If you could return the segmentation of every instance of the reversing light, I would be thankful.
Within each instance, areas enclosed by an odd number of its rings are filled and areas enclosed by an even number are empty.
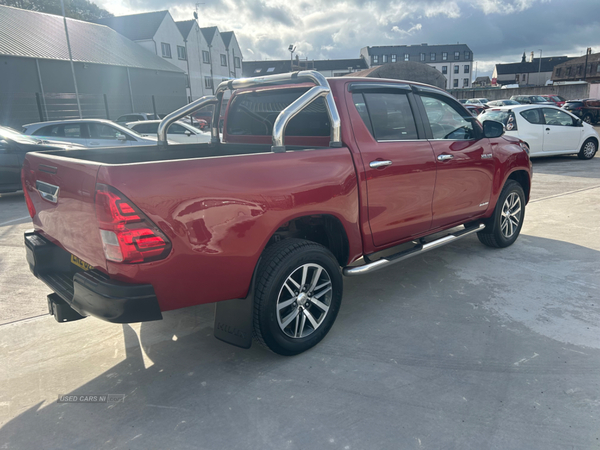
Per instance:
[[[110,186],[102,184],[97,184],[95,201],[97,219],[99,224],[100,234],[106,259],[110,261],[124,263],[142,263],[165,258],[171,250],[171,243],[161,230],[138,208],[126,197],[117,190]]]

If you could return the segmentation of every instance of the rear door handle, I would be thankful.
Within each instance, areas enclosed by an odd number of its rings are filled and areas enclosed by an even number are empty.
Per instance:
[[[381,168],[392,165],[392,161],[388,160],[380,161],[382,160],[374,160],[376,161],[371,161],[369,165],[371,169],[372,168],[377,169],[377,168]]]
[[[454,158],[454,156],[450,154],[442,154],[437,157],[437,158],[439,161],[443,161],[450,160]]]

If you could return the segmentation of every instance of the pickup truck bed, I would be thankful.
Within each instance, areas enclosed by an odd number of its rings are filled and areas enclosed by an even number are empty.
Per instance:
[[[449,95],[428,86],[387,80],[333,79],[330,85],[319,73],[305,72],[240,81],[227,109],[222,144],[214,127],[212,144],[59,151],[27,154],[22,175],[26,199],[35,229],[25,237],[31,270],[57,293],[48,300],[57,319],[68,320],[90,315],[117,323],[160,319],[164,311],[216,301],[215,336],[246,348],[252,335],[273,351],[286,355],[299,353],[315,345],[327,334],[340,308],[343,286],[342,275],[353,276],[373,271],[476,232],[483,243],[496,248],[511,245],[519,234],[530,189],[531,167],[526,148],[518,139],[502,137],[502,124],[486,121],[482,126]],[[216,99],[199,99],[198,104],[214,103],[217,117],[223,88],[236,89],[238,80],[220,85]],[[193,104],[167,116],[159,128],[159,143],[165,140],[161,132],[180,114],[189,114]],[[281,83],[282,79],[301,83],[302,88],[278,85],[252,89],[266,83]],[[427,237],[463,224],[465,229],[441,238]],[[409,247],[384,258],[377,256],[383,251],[403,244]],[[295,134],[284,139],[287,124]],[[317,86],[305,86],[307,77]]]

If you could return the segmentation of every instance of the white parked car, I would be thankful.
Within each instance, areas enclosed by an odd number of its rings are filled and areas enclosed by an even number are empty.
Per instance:
[[[134,131],[108,120],[98,119],[74,119],[70,120],[43,122],[28,124],[23,126],[25,134],[35,136],[40,139],[75,143],[88,148],[145,145],[152,145],[157,143],[157,137],[143,137]]]
[[[567,154],[578,154],[580,159],[592,159],[598,150],[599,136],[593,127],[572,114],[558,107],[541,105],[514,105],[488,109],[477,117],[479,121],[490,120],[501,122],[505,126],[506,134],[515,136],[526,142],[530,149],[530,157],[534,157]]]
[[[469,99],[464,103],[466,104],[470,104],[479,106],[486,107],[486,104],[490,101],[486,98],[471,98],[473,99]]]
[[[181,121],[177,121],[171,125],[167,131],[167,138],[169,142],[182,144],[193,143],[206,143],[211,141],[211,133],[200,131],[199,129]],[[158,127],[161,121],[159,120],[142,120],[144,121],[139,121],[127,123],[127,127],[135,131],[143,136],[157,136]]]

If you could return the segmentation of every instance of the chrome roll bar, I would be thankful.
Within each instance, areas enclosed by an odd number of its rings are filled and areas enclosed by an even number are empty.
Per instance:
[[[168,145],[167,138],[167,130],[172,123],[197,110],[208,105],[216,104],[217,100],[216,96],[204,96],[167,115],[160,123],[157,130],[158,144],[160,146],[164,146]]]
[[[279,114],[273,126],[272,143],[272,151],[277,152],[285,151],[284,139],[286,127],[291,119],[318,97],[324,97],[331,127],[330,136],[330,147],[341,147],[341,122],[333,96],[326,78],[317,71],[301,71],[297,72],[280,74],[259,77],[238,79],[223,81],[217,88],[214,96],[205,96],[167,115],[160,123],[158,129],[158,145],[167,146],[167,129],[172,123],[189,114],[201,108],[211,104],[215,105],[213,112],[211,128],[211,143],[219,143],[219,125],[220,113],[223,95],[226,90],[234,90],[260,86],[283,84],[298,84],[308,82],[313,82],[315,86],[302,95]]]
[[[330,147],[341,147],[341,122],[333,96],[326,78],[317,71],[301,71],[295,72],[250,78],[246,78],[224,81],[217,87],[215,94],[218,100],[213,113],[211,132],[211,142],[219,143],[219,121],[222,97],[225,90],[233,90],[261,86],[281,84],[296,84],[308,82],[313,82],[316,86],[308,91],[291,104],[279,114],[273,127],[272,146],[273,151],[285,151],[284,141],[285,129],[290,120],[304,108],[318,97],[324,96],[331,125],[330,140]]]

